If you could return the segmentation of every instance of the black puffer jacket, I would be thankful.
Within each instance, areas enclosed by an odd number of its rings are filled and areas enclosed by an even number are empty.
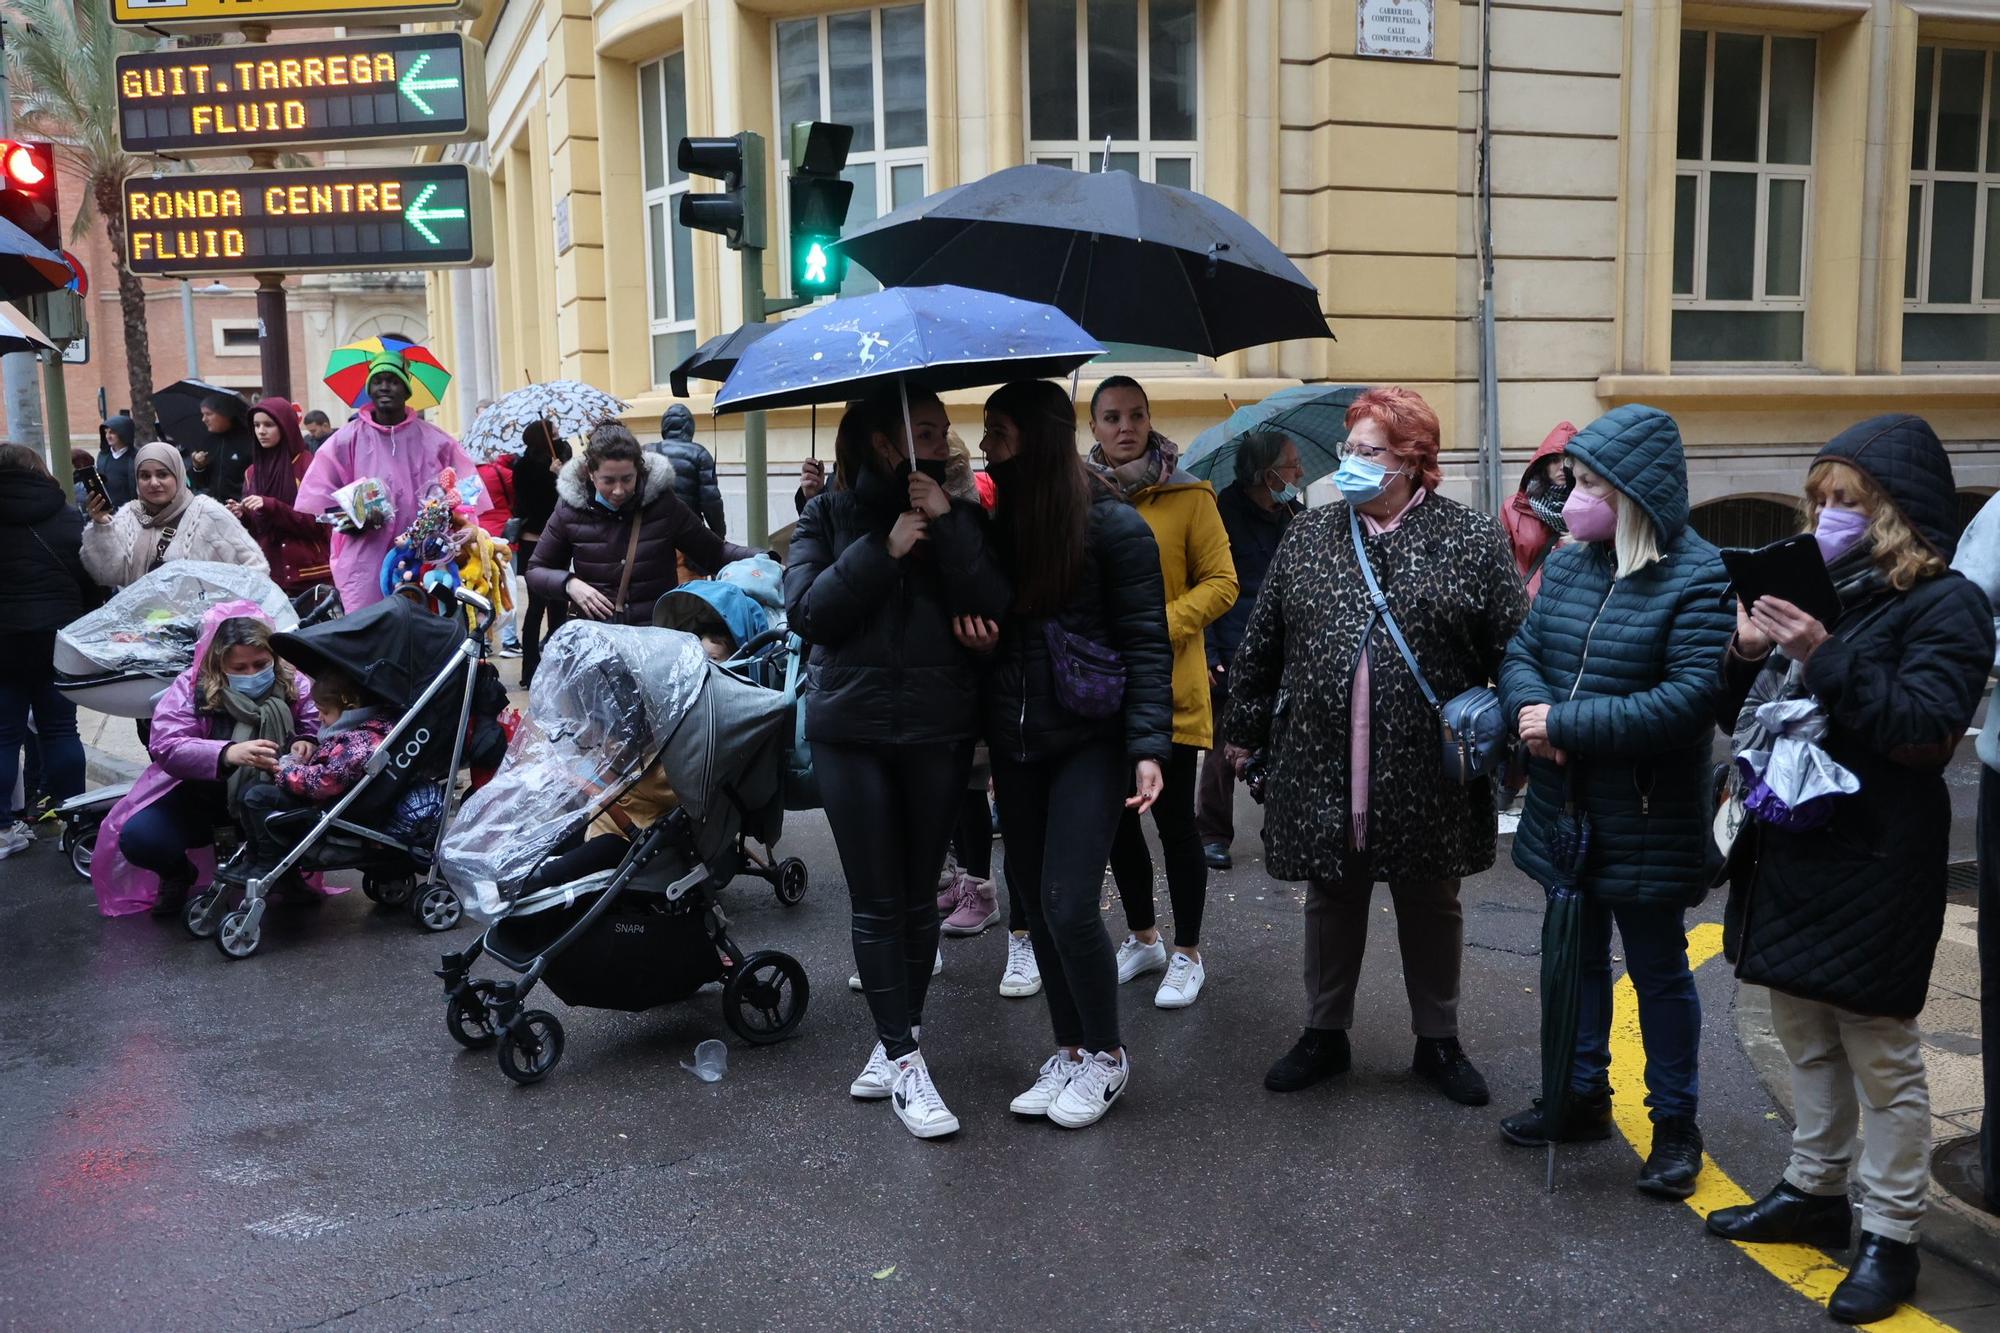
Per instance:
[[[790,628],[811,644],[805,729],[809,740],[853,744],[910,744],[965,740],[977,734],[979,666],[951,633],[952,616],[975,615],[998,620],[1012,597],[989,543],[984,515],[977,503],[955,499],[948,515],[929,524],[929,540],[900,560],[888,555],[887,534],[908,506],[906,480],[871,468],[862,474],[855,489],[823,492],[806,505],[790,543],[784,584]]]
[[[1831,820],[1819,829],[1799,833],[1752,824],[1735,866],[1725,934],[1727,950],[1743,980],[1864,1014],[1908,1019],[1923,1009],[1943,920],[1951,807],[1943,772],[1972,717],[1994,656],[1992,611],[1980,589],[1955,572],[1923,579],[1907,592],[1894,592],[1866,560],[1842,560],[1833,566],[1843,585],[1843,614],[1803,667],[1803,688],[1820,701],[1831,723],[1823,748],[1861,781],[1859,793],[1836,798]],[[1879,483],[1930,548],[1948,560],[1956,545],[1953,478],[1947,456],[1928,424],[1913,416],[1889,416],[1866,421],[1837,437],[1817,457],[1844,461]],[[1763,671],[1732,656],[1725,661],[1720,724],[1734,729],[1744,711],[1776,693],[1787,663],[1775,652]]]
[[[98,604],[101,596],[83,568],[80,557],[83,520],[55,481],[28,472],[0,471],[0,637],[8,646],[0,658],[0,673],[11,679],[39,682],[49,679],[54,632]]]
[[[1122,715],[1090,720],[1072,713],[1056,699],[1043,619],[1010,614],[1003,623],[1001,642],[986,685],[984,734],[993,752],[1024,762],[1064,753],[1090,741],[1122,735],[1128,757],[1166,762],[1172,750],[1173,712],[1172,689],[1173,651],[1166,628],[1164,588],[1157,545],[1151,529],[1134,508],[1101,491],[1089,511],[1084,568],[1068,607],[1055,619],[1070,632],[1116,649],[1125,660],[1127,685]]]
[[[113,511],[137,498],[136,469],[135,422],[130,416],[113,414],[100,425],[100,446],[97,456],[97,468],[105,484],[110,506]],[[122,453],[114,457],[111,446],[113,436],[117,439]]]
[[[676,403],[667,408],[660,421],[661,441],[649,448],[665,457],[674,467],[676,493],[683,503],[696,512],[717,536],[726,536],[726,515],[717,480],[714,456],[706,448],[695,442],[695,418],[685,405]]]

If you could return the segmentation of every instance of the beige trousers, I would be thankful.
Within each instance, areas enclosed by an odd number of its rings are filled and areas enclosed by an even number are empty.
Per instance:
[[[1774,1027],[1791,1062],[1796,1116],[1792,1156],[1784,1176],[1794,1187],[1813,1195],[1845,1195],[1858,1152],[1863,1229],[1897,1242],[1914,1243],[1928,1193],[1931,1125],[1927,1079],[1915,1020],[1864,1016],[1773,990],[1770,997]]]

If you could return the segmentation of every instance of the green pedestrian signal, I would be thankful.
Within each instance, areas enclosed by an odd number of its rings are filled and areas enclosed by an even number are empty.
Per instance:
[[[792,170],[788,180],[788,208],[791,288],[795,296],[812,298],[838,293],[847,274],[846,256],[831,248],[839,238],[855,185],[840,178],[853,135],[852,126],[825,122],[802,122],[791,126],[790,163]]]

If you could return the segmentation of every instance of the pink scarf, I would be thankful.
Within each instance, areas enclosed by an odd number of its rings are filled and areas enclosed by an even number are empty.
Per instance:
[[[1350,845],[1355,850],[1366,849],[1370,809],[1371,710],[1371,671],[1368,644],[1364,641],[1353,683],[1350,707]],[[1363,511],[1356,510],[1366,535],[1380,535],[1395,530],[1409,513],[1424,500],[1429,491],[1419,485],[1404,507],[1387,520],[1379,520]]]

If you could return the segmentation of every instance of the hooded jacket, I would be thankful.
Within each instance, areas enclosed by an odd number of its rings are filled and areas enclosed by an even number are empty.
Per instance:
[[[1834,797],[1831,818],[1819,829],[1797,832],[1754,824],[1739,837],[1753,840],[1734,864],[1724,943],[1741,979],[1867,1015],[1912,1019],[1924,1006],[1944,917],[1952,804],[1943,773],[1975,710],[1995,654],[1992,610],[1979,588],[1955,571],[1921,579],[1904,593],[1875,578],[1855,586],[1845,558],[1834,563],[1844,590],[1842,616],[1803,664],[1803,688],[1820,703],[1830,725],[1821,747],[1860,780],[1858,793]],[[1886,415],[1860,423],[1837,436],[1815,458],[1845,462],[1876,483],[1933,553],[1950,560],[1955,548],[1955,485],[1947,454],[1928,424],[1913,415]],[[1731,655],[1723,663],[1717,720],[1727,729],[1772,691],[1777,674]]]
[[[1500,517],[1507,531],[1518,570],[1524,578],[1530,599],[1539,592],[1542,576],[1540,566],[1563,536],[1552,530],[1532,509],[1527,487],[1532,474],[1546,459],[1563,454],[1578,430],[1571,422],[1563,421],[1554,428],[1540,445],[1523,471],[1520,486],[1501,511]]]
[[[947,515],[930,523],[928,539],[900,559],[889,555],[886,538],[908,506],[907,482],[876,467],[868,467],[851,489],[825,490],[807,503],[790,543],[784,583],[789,628],[811,644],[805,708],[808,740],[860,745],[933,743],[969,740],[978,730],[980,666],[951,633],[952,616],[976,615],[999,621],[1013,598],[990,545],[982,510],[976,501],[954,497]]]
[[[98,472],[105,484],[109,503],[114,510],[137,498],[136,477],[136,424],[129,415],[113,415],[100,425],[100,447],[97,457]],[[114,437],[121,442],[122,455],[114,457],[110,442]]]
[[[1238,582],[1228,537],[1211,484],[1177,468],[1169,477],[1132,495],[1130,502],[1152,530],[1159,549],[1164,586],[1167,626],[1174,653],[1173,688],[1173,743],[1204,749],[1211,747],[1214,735],[1204,631],[1238,601]]]
[[[565,464],[557,478],[558,503],[538,541],[527,576],[530,589],[539,596],[559,602],[567,600],[565,586],[572,573],[608,599],[616,600],[635,521],[639,532],[622,624],[651,626],[654,603],[678,584],[677,550],[705,569],[716,569],[756,552],[727,542],[708,529],[674,493],[672,464],[656,453],[644,453],[640,462],[642,478],[638,493],[615,513],[598,502],[580,453]]]
[[[6,644],[4,659],[0,659],[0,677],[41,683],[51,679],[54,633],[101,600],[80,560],[83,520],[54,480],[25,470],[0,471],[0,637]]]
[[[709,450],[695,442],[695,417],[684,404],[674,403],[666,409],[660,421],[661,440],[650,449],[666,457],[673,467],[675,493],[718,536],[726,536],[726,515],[716,476],[715,461]]]
[[[244,478],[244,496],[261,495],[258,507],[242,512],[241,522],[265,555],[274,582],[289,596],[295,596],[310,586],[332,582],[329,554],[329,529],[312,514],[296,507],[297,486],[303,482],[314,457],[305,444],[296,409],[289,400],[274,397],[261,400],[254,409],[270,416],[280,427],[282,438],[277,448],[290,457],[293,485],[291,499],[261,491],[257,485],[255,460]]]
[[[515,457],[504,455],[478,465],[478,472],[492,505],[478,517],[479,526],[490,535],[497,538],[505,536],[505,528],[514,516],[515,489],[514,482]]]
[[[1646,512],[1657,532],[1661,559],[1618,580],[1613,540],[1560,545],[1544,564],[1542,589],[1507,653],[1500,675],[1503,716],[1514,726],[1525,706],[1548,704],[1548,740],[1567,755],[1566,766],[1532,758],[1527,796],[1513,851],[1514,864],[1546,886],[1558,875],[1550,851],[1553,828],[1571,790],[1590,819],[1594,840],[1576,885],[1605,903],[1690,904],[1706,892],[1707,800],[1717,668],[1735,621],[1726,597],[1727,576],[1717,550],[1688,526],[1689,502],[1684,452],[1676,422],[1660,409],[1630,404],[1603,415],[1569,441],[1566,451]]]

